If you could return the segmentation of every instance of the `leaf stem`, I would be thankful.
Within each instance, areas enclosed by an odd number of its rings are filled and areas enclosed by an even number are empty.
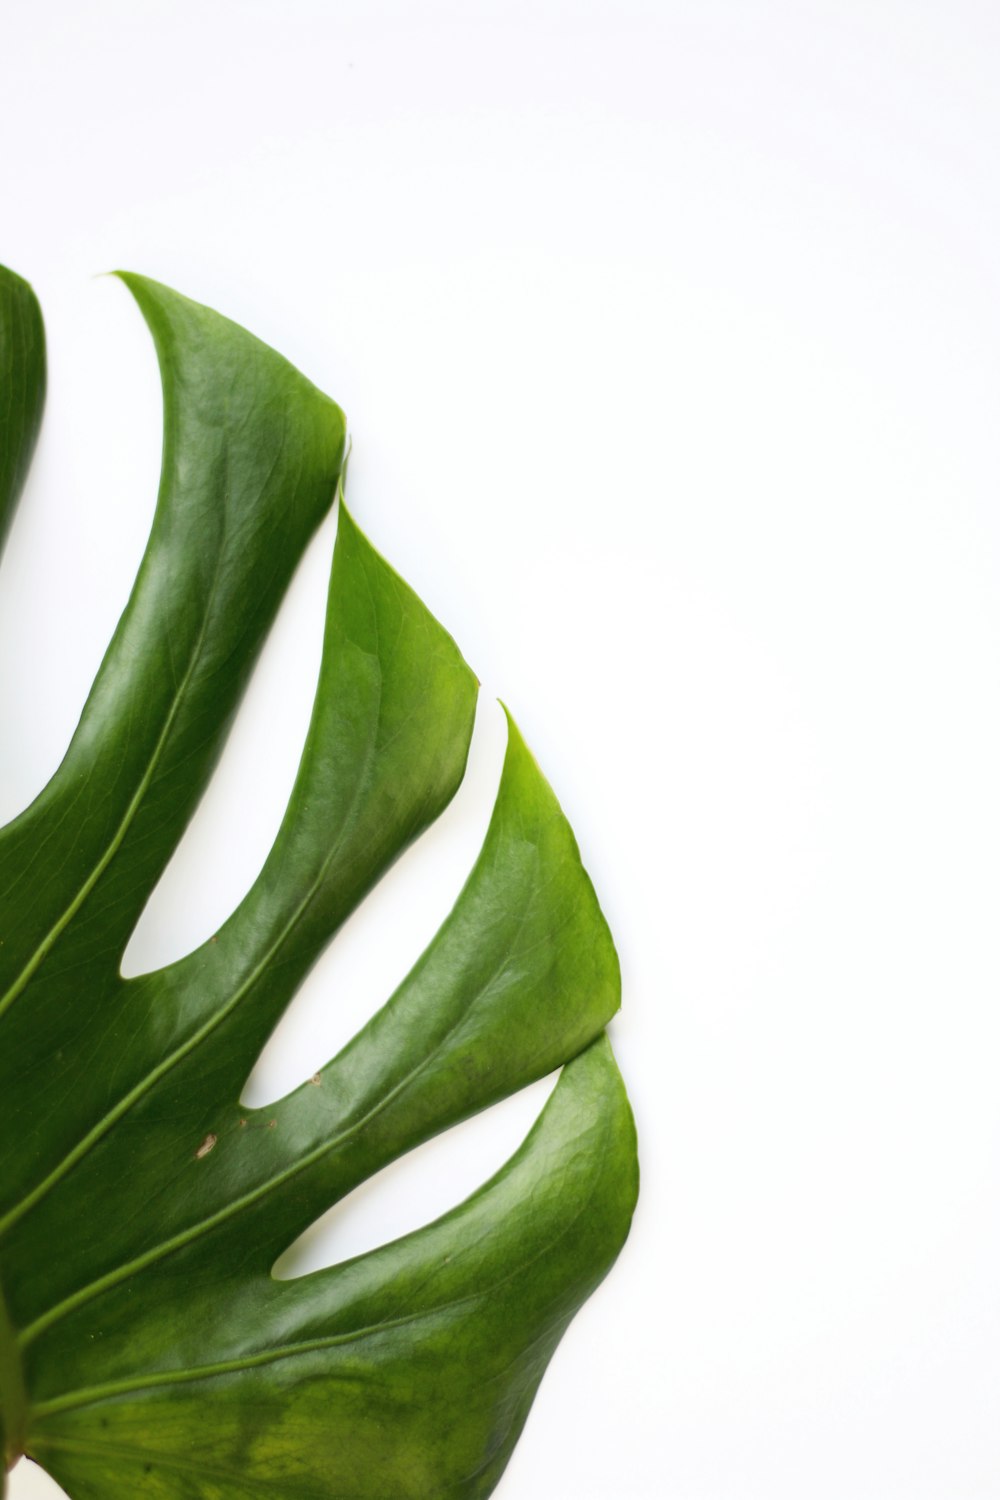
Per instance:
[[[9,1469],[22,1454],[27,1414],[27,1399],[22,1366],[15,1329],[9,1314],[1,1285],[0,1286],[0,1434],[4,1449],[4,1466]]]

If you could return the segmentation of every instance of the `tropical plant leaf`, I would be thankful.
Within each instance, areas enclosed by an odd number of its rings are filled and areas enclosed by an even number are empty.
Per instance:
[[[160,971],[125,980],[119,965],[128,940],[210,777],[249,673],[301,553],[338,491],[346,441],[343,413],[274,352],[222,317],[140,276],[124,276],[155,338],[165,399],[162,479],[155,520],[135,585],[62,763],[43,793],[0,834],[0,1409],[8,1464],[27,1451],[77,1500],[143,1495],[211,1500],[440,1500],[490,1495],[503,1471],[548,1360],[571,1317],[608,1270],[626,1236],[637,1185],[629,1106],[603,1030],[620,1001],[615,948],[565,818],[512,721],[497,800],[481,853],[449,917],[394,995],[334,1060],[268,1110],[243,1107],[239,1095],[267,1037],[330,937],[386,869],[447,805],[465,771],[478,685],[451,638],[363,536],[341,501],[318,692],[297,779],[271,854],[246,897],[210,942]],[[521,1149],[481,1191],[433,1224],[369,1254],[287,1282],[271,1276],[276,1258],[327,1208],[404,1151],[565,1063],[557,1087]],[[0,273],[0,526],[10,521],[37,431],[44,389],[43,325],[30,289]]]

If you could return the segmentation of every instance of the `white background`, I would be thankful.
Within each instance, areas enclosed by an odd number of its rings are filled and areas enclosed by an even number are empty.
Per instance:
[[[499,1494],[515,1500],[977,1500],[1000,1495],[1000,1194],[997,1175],[1000,952],[1000,319],[1000,13],[990,0],[692,0],[505,3],[13,2],[4,6],[0,258],[34,280],[48,315],[52,369],[46,433],[0,579],[0,813],[15,813],[55,766],[126,592],[152,512],[159,450],[158,380],[146,333],[123,288],[91,275],[122,264],[157,276],[234,316],[286,353],[347,408],[354,439],[349,495],[358,521],[457,636],[488,690],[507,699],[572,819],[622,951],[626,1004],[612,1031],[642,1132],[643,1194],[631,1243],[558,1352]],[[300,572],[214,789],[133,943],[133,968],[175,956],[210,932],[259,867],[291,782],[317,664],[330,525]],[[394,874],[319,967],[291,1016],[299,1029],[253,1080],[261,1099],[314,1070],[404,971],[453,897],[484,828],[503,735],[485,712],[469,794]],[[410,1228],[460,1198],[512,1150],[544,1096],[544,1086],[418,1153],[353,1198],[301,1262],[316,1265]],[[15,1500],[51,1492],[22,1465]]]

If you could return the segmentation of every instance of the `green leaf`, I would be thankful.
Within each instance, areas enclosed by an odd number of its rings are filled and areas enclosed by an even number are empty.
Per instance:
[[[77,1500],[143,1495],[211,1500],[423,1500],[488,1496],[499,1480],[547,1363],[570,1318],[608,1270],[626,1236],[636,1193],[635,1132],[604,1028],[620,1002],[615,948],[564,815],[512,721],[496,803],[481,853],[449,917],[395,993],[341,1053],[268,1110],[245,1109],[239,1097],[258,1054],[311,966],[367,891],[446,806],[464,775],[479,685],[451,638],[365,538],[341,500],[319,685],[298,775],[275,845],[247,896],[210,942],[164,969],[125,980],[119,965],[130,936],[211,775],[245,683],[299,558],[341,486],[346,424],[339,409],[271,350],[228,321],[149,280],[124,275],[156,341],[164,393],[164,450],[158,507],[138,578],[61,766],[36,801],[0,833],[0,1414],[8,1463],[27,1451]],[[444,1218],[373,1252],[289,1282],[272,1277],[275,1260],[316,1218],[395,1157],[565,1063],[557,1085],[524,1145],[496,1177]],[[37,428],[45,374],[41,321],[29,288],[5,271],[0,278],[0,517],[10,516]]]
[[[39,429],[46,382],[45,344],[41,313],[31,288],[21,278],[6,270],[0,270],[0,548],[1,552],[23,486]]]

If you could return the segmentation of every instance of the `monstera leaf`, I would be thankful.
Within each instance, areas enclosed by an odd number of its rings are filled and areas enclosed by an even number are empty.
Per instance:
[[[160,971],[125,979],[119,965],[130,936],[206,785],[261,644],[304,547],[338,492],[346,440],[343,413],[274,352],[220,316],[140,276],[124,276],[155,339],[164,391],[164,451],[159,505],[136,583],[61,765],[40,796],[0,834],[0,1403],[7,1465],[28,1452],[77,1500],[189,1497],[205,1500],[441,1500],[490,1495],[504,1469],[548,1360],[574,1312],[607,1272],[626,1236],[637,1187],[631,1112],[603,1028],[620,1002],[616,952],[566,819],[512,722],[497,800],[482,850],[449,917],[396,992],[347,1047],[294,1092],[262,1112],[240,1104],[240,1092],[270,1032],[329,938],[389,865],[442,811],[464,775],[478,685],[451,638],[366,540],[341,502],[318,693],[294,790],[271,853],[245,899],[210,942]],[[404,1151],[565,1063],[557,1086],[521,1149],[482,1190],[433,1224],[370,1253],[293,1280],[274,1279],[274,1261],[318,1215]],[[0,530],[12,515],[37,431],[45,381],[42,320],[27,284],[6,272],[0,278]]]

